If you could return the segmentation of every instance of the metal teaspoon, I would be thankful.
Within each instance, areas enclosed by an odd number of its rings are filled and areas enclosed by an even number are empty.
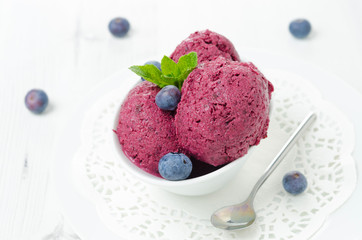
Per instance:
[[[257,192],[259,189],[284,158],[295,143],[298,139],[305,131],[316,119],[316,114],[312,112],[305,118],[285,144],[283,147],[270,164],[267,169],[264,173],[260,178],[253,188],[248,198],[244,202],[237,204],[229,206],[224,207],[214,212],[211,217],[211,223],[216,227],[221,229],[230,230],[238,229],[248,227],[254,222],[256,218],[256,214],[253,206],[253,202]]]

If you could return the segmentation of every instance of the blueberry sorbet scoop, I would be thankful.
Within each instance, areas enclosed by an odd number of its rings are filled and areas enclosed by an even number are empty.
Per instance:
[[[201,64],[190,74],[183,84],[181,101],[178,105],[175,123],[178,140],[179,145],[187,155],[212,165],[217,166],[228,163],[246,154],[250,146],[258,144],[262,138],[266,138],[269,121],[269,106],[273,86],[252,63],[229,61],[222,57],[215,60]]]
[[[177,144],[173,113],[168,111],[161,110],[155,103],[155,97],[160,90],[160,88],[151,82],[145,81],[140,83],[134,88],[129,93],[122,105],[119,116],[119,123],[116,132],[125,155],[136,165],[142,169],[156,176],[160,176],[158,169],[158,163],[161,157],[170,152],[178,152],[178,144]]]
[[[179,44],[169,58],[177,62],[180,57],[188,53],[193,51],[197,53],[198,59],[198,63],[214,60],[218,57],[221,56],[229,60],[240,61],[239,56],[232,43],[225,37],[217,33],[208,30],[198,31],[192,34],[186,39]]]

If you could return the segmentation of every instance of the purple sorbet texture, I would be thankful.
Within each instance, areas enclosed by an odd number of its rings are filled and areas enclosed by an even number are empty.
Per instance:
[[[198,59],[198,63],[215,60],[217,57],[221,56],[229,60],[240,61],[239,56],[232,43],[225,37],[217,33],[207,30],[203,31],[198,31],[192,34],[178,45],[175,50],[170,57],[173,60],[177,62],[180,57],[184,55],[193,51],[197,53]]]
[[[178,152],[178,146],[174,122],[174,117],[172,112],[162,110],[155,104],[155,97],[160,90],[159,86],[147,81],[140,83],[133,89],[129,93],[122,105],[119,115],[119,123],[116,132],[125,155],[136,165],[147,172],[160,177],[158,170],[158,162],[162,156],[170,152]]]
[[[175,120],[176,132],[179,144],[182,150],[186,155],[215,166],[223,165],[241,157],[246,154],[250,146],[257,145],[261,139],[266,137],[269,123],[269,109],[271,94],[273,90],[273,86],[252,63],[229,61],[222,57],[212,61],[202,63],[188,76],[183,85],[182,90],[182,97],[177,109]]]

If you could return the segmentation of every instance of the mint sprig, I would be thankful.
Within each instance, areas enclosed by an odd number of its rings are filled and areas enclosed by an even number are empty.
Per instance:
[[[191,52],[188,54],[180,57],[177,63],[168,57],[164,56],[161,61],[161,72],[157,67],[153,65],[149,65],[149,64],[141,66],[136,65],[128,68],[138,75],[142,77],[146,80],[156,84],[161,88],[162,88],[168,85],[173,85],[177,87],[181,90],[182,85],[184,81],[191,72],[196,68],[197,64],[197,52]]]

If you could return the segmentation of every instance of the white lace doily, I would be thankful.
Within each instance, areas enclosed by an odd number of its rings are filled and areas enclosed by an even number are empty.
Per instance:
[[[273,110],[267,139],[263,140],[255,149],[237,176],[228,186],[214,193],[205,196],[195,197],[178,196],[145,184],[127,173],[120,165],[111,150],[114,119],[124,96],[124,88],[130,88],[133,84],[124,85],[100,99],[88,113],[83,124],[82,135],[82,145],[73,160],[73,176],[79,190],[97,206],[98,212],[105,225],[123,239],[193,239],[197,240],[246,239],[308,239],[321,227],[328,215],[342,205],[352,193],[356,184],[356,165],[351,155],[354,144],[354,134],[352,125],[341,112],[324,100],[316,89],[304,79],[291,73],[270,69],[264,69],[264,74],[275,86],[273,97]],[[239,202],[246,198],[252,187],[295,128],[311,109],[317,113],[318,119],[301,139],[259,191],[255,200],[255,207],[257,211],[257,220],[252,226],[246,229],[234,231],[226,231],[214,228],[209,221],[211,213],[222,206]],[[303,194],[295,196],[285,193],[281,183],[283,175],[290,170],[300,170],[308,179],[308,188]]]

